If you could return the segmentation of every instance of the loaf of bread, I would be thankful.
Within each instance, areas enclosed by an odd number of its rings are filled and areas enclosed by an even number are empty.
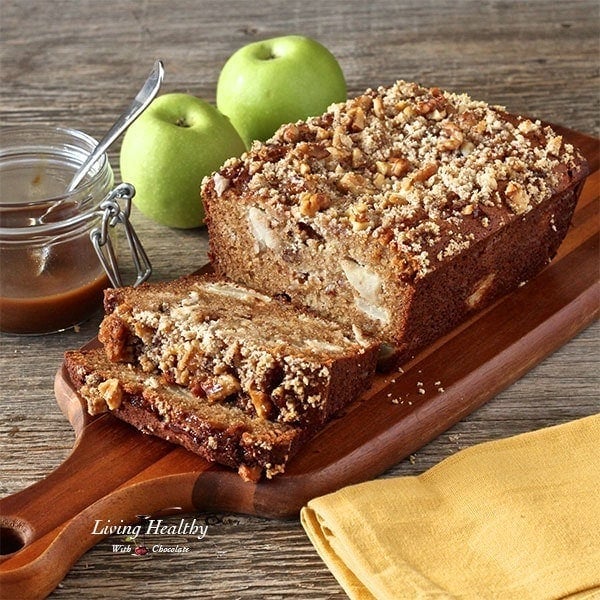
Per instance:
[[[344,327],[294,307],[290,304],[210,275],[186,277],[170,282],[107,290],[105,294],[105,315],[98,336],[110,361],[131,363],[147,374],[160,373],[167,382],[189,389],[193,395],[210,403],[234,407],[252,418],[258,417],[313,432],[324,424],[335,412],[355,398],[370,385],[375,369],[379,344],[376,340],[364,337],[358,330]]]
[[[281,127],[269,141],[255,144],[242,157],[228,160],[219,171],[203,181],[202,193],[206,209],[211,261],[217,273],[271,296],[281,295],[332,320],[355,326],[396,346],[399,359],[407,358],[481,308],[530,279],[552,259],[564,237],[588,168],[580,153],[547,126],[457,94],[400,81],[390,87],[370,90],[348,102],[331,106],[324,115]]]
[[[130,363],[116,363],[109,361],[104,351],[100,349],[66,352],[64,363],[74,387],[85,401],[91,414],[98,414],[110,410],[115,416],[142,431],[180,445],[212,462],[216,462],[236,469],[245,480],[256,481],[262,474],[271,477],[284,469],[288,461],[306,437],[305,432],[288,424],[278,423],[256,416],[250,416],[240,408],[230,404],[211,401],[204,397],[198,397],[180,386],[169,384],[158,373],[147,373]]]

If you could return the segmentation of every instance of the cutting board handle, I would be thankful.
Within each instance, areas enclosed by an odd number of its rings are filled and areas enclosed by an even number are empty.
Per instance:
[[[74,448],[64,462],[44,479],[17,493],[0,500],[0,595],[1,599],[28,598],[44,598],[53,590],[83,553],[110,533],[109,526],[136,523],[140,515],[196,511],[193,500],[199,476],[211,466],[203,459],[159,439],[150,437],[140,444],[140,433],[108,414],[90,418],[79,401],[75,402],[71,389],[56,389],[57,398],[68,398],[61,406],[74,427],[77,437]],[[56,387],[68,386],[63,374],[58,372]]]

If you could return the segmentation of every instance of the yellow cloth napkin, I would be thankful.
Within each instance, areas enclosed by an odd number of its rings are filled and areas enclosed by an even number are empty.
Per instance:
[[[450,457],[419,476],[377,480],[355,485],[310,501],[301,511],[301,522],[321,557],[352,599],[510,599],[600,598],[600,414],[573,422],[471,447]]]

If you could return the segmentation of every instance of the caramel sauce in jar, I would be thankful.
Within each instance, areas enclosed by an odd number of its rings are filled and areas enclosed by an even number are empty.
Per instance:
[[[96,145],[95,139],[75,130],[44,127],[3,129],[0,147],[0,331],[7,333],[34,334],[59,331],[82,322],[101,307],[103,289],[110,284],[90,238],[90,231],[99,225],[102,215],[99,205],[113,187],[113,175],[106,155],[100,159],[83,182],[72,193],[65,192],[73,175]]]
[[[33,252],[18,250],[3,251],[0,256],[0,327],[3,332],[20,333],[43,333],[59,331],[83,321],[98,309],[101,305],[104,288],[109,286],[108,278],[102,268],[98,269],[98,259],[89,240],[86,236],[54,248],[42,272],[38,272],[40,258]]]

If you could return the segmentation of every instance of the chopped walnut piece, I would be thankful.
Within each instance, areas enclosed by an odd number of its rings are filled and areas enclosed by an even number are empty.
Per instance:
[[[289,143],[293,143],[297,142],[300,138],[300,131],[297,125],[293,124],[289,124],[283,129],[282,136],[283,140]]]
[[[249,163],[248,170],[251,175],[252,175],[258,172],[262,167],[262,163],[259,161],[253,161]]]
[[[413,187],[414,181],[414,176],[405,176],[400,182],[400,186],[403,191],[406,191]]]
[[[242,480],[249,483],[255,483],[259,481],[262,473],[262,469],[259,465],[255,465],[251,466],[245,464],[241,464],[238,469],[238,473]]]
[[[85,386],[81,389],[86,389],[88,393],[87,402],[88,413],[92,415],[100,414],[108,410],[114,410],[120,407],[122,400],[122,389],[119,380],[114,377],[102,382],[97,385],[97,391],[93,394],[93,386],[89,387]]]
[[[460,148],[464,140],[464,136],[462,131],[454,122],[448,122],[443,124],[442,131],[445,137],[440,138],[437,145],[438,150],[445,151],[451,151]]]
[[[376,96],[373,100],[373,112],[376,117],[380,119],[382,119],[385,117],[385,113],[382,99],[380,96]]]
[[[352,138],[346,134],[344,128],[340,127],[334,130],[332,142],[333,147],[339,149],[348,149],[352,147],[353,143]]]
[[[376,161],[375,165],[378,173],[379,173],[384,176],[388,175],[389,169],[389,165],[390,164],[385,161]]]
[[[327,128],[319,127],[317,127],[315,133],[315,139],[319,141],[325,140],[331,138],[331,130]]]
[[[465,141],[460,147],[460,153],[465,157],[472,153],[475,148],[475,145],[470,141]]]
[[[527,192],[520,183],[510,181],[507,186],[505,191],[508,204],[516,214],[523,214],[529,207],[529,198]]]
[[[249,396],[258,416],[264,419],[268,418],[272,408],[272,405],[268,394],[252,386],[251,386],[249,390]]]
[[[459,113],[457,119],[459,126],[465,130],[467,130],[475,126],[479,121],[479,117],[471,110],[466,110],[463,112]]]
[[[240,391],[241,387],[240,383],[233,375],[227,374],[223,374],[213,378],[204,380],[200,383],[200,387],[209,402],[219,402],[227,398],[227,397]]]
[[[558,135],[549,139],[546,147],[547,151],[550,155],[558,156],[563,142],[562,136]]]
[[[434,120],[440,120],[447,115],[446,107],[447,105],[447,99],[442,95],[434,94],[430,98],[421,101],[416,104],[416,112],[421,115],[425,115]]]
[[[403,158],[390,158],[389,163],[391,166],[391,175],[396,177],[400,177],[407,173],[410,170],[411,166],[410,162]]]
[[[411,166],[410,162],[405,159],[397,157],[393,157],[386,161],[376,161],[377,172],[384,176],[390,176],[401,177],[409,171]]]
[[[355,132],[361,131],[365,128],[366,122],[366,117],[363,109],[360,105],[349,111],[349,115],[351,119],[350,129]]]
[[[420,182],[424,182],[437,172],[439,166],[435,163],[429,163],[424,166],[416,172],[414,176],[414,180]]]
[[[415,110],[413,106],[409,104],[402,109],[402,113],[407,119],[411,119],[416,114]]]
[[[326,149],[330,156],[340,162],[342,162],[351,158],[351,153],[346,149],[341,149],[337,147],[333,146],[328,146]]]
[[[355,169],[364,165],[366,161],[364,153],[356,146],[352,151],[352,165]]]
[[[297,146],[295,147],[294,152],[298,158],[302,159],[309,158],[322,159],[327,157],[329,153],[328,150],[318,143],[299,142]]]
[[[518,126],[518,130],[523,133],[530,133],[536,130],[538,126],[534,124],[531,120],[527,119],[526,119],[522,121],[521,121]]]
[[[329,205],[329,199],[324,193],[317,193],[305,192],[300,199],[300,213],[304,216],[313,217],[318,211],[328,207]]]
[[[346,172],[341,178],[338,182],[338,186],[341,190],[352,193],[357,195],[363,192],[365,188],[366,182],[365,178],[361,175],[357,173],[351,172]]]
[[[370,223],[367,212],[369,207],[364,202],[360,202],[349,207],[348,212],[348,217],[351,223],[353,231],[361,231],[367,229]]]
[[[373,178],[372,182],[376,189],[381,190],[383,187],[385,183],[386,178],[385,177],[381,172],[377,172]]]
[[[116,409],[121,405],[122,397],[122,389],[118,379],[113,378],[99,384],[98,389],[104,398],[109,409],[112,410]]]
[[[482,119],[476,123],[473,127],[474,131],[479,134],[483,134],[486,130],[487,126],[486,119]]]
[[[363,94],[363,95],[357,97],[355,101],[357,105],[365,111],[369,110],[373,104],[373,100],[371,96],[367,94]]]
[[[433,176],[438,171],[438,165],[434,163],[430,163],[406,176],[400,180],[400,191],[407,192],[413,188],[416,183],[420,183],[425,184],[429,178]]]
[[[406,205],[408,203],[405,197],[398,193],[390,193],[386,198],[386,206],[402,205]]]

